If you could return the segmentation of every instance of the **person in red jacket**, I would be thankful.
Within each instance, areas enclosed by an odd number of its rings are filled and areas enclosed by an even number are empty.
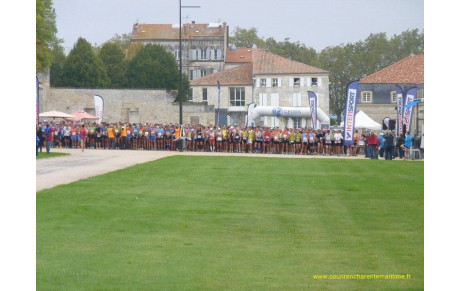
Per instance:
[[[378,155],[379,141],[378,137],[376,136],[374,132],[371,132],[371,134],[368,139],[368,144],[371,157],[371,159],[378,159]]]
[[[80,136],[81,148],[82,152],[84,151],[86,143],[87,133],[88,132],[85,126],[85,124],[82,124],[81,128],[80,129]]]
[[[48,123],[47,123],[45,131],[45,135],[46,151],[48,155],[50,152],[51,147],[53,143],[54,135],[54,131],[55,133],[56,129],[54,125],[52,126]]]

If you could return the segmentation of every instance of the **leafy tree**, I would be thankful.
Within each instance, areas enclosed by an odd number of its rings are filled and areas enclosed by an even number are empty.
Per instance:
[[[57,46],[54,46],[52,52],[54,61],[50,68],[50,85],[53,87],[61,87],[65,86],[63,74],[64,74],[64,63],[65,65],[66,58],[63,47],[59,45],[55,45]]]
[[[127,66],[126,78],[127,80],[127,87],[132,88],[164,88],[170,90],[177,90],[179,86],[179,69],[177,63],[172,54],[168,52],[161,46],[157,45],[147,44],[141,48],[133,58],[129,62]]]
[[[107,42],[102,45],[99,51],[98,55],[104,65],[105,69],[110,80],[110,88],[123,88],[124,84],[126,83],[125,76],[126,65],[124,60],[125,54],[124,56],[123,50],[118,43],[112,42]]]
[[[258,47],[256,48],[263,49],[265,46],[265,41],[261,38],[257,36],[257,29],[253,27],[249,29],[239,28],[241,27],[236,27],[234,31],[233,32],[233,36],[231,37],[229,42],[236,46],[238,48],[250,48],[254,44]]]
[[[69,54],[64,64],[63,77],[65,86],[79,88],[106,88],[110,84],[110,80],[102,62],[94,52],[92,47],[89,42],[82,38],[79,38]]]
[[[120,34],[115,34],[115,36],[111,38],[108,42],[112,42],[118,45],[123,51],[127,50],[129,45],[130,45],[131,39],[131,34],[129,33],[127,34],[126,33],[119,35]]]
[[[55,21],[55,17],[52,0],[36,0],[36,72],[43,72],[52,64],[53,60],[53,55],[52,50],[54,46],[58,44],[62,41],[56,37],[57,30]]]

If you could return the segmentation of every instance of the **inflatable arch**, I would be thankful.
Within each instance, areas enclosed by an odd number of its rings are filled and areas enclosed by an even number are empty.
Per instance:
[[[259,121],[261,117],[274,117],[271,122],[266,119],[264,123],[268,126],[293,127],[293,119],[303,118],[305,122],[302,122],[302,126],[305,126],[306,121],[307,118],[311,118],[311,112],[310,107],[290,107],[268,106],[257,106],[253,103],[248,106],[247,125],[253,126]],[[330,120],[327,114],[319,108],[317,108],[317,122],[320,124],[329,124]],[[281,117],[288,121],[286,124],[279,124],[279,119]],[[278,124],[277,125],[276,120],[278,120]],[[267,120],[270,124],[267,124]]]

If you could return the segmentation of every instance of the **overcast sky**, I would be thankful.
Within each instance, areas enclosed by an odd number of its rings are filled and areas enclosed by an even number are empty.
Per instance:
[[[273,37],[279,41],[289,38],[293,42],[297,41],[315,49],[319,52],[326,47],[364,40],[369,34],[384,32],[390,37],[409,29],[424,30],[424,0],[419,0],[182,0],[182,6],[202,6],[198,8],[182,8],[182,23],[194,21],[198,23],[217,22],[227,22],[231,34],[236,27],[247,28],[256,27],[259,36],[264,38]],[[102,44],[116,34],[130,33],[134,22],[153,24],[179,24],[179,0],[54,0],[58,37],[64,40],[66,51],[71,49],[79,37],[83,37],[91,43]]]

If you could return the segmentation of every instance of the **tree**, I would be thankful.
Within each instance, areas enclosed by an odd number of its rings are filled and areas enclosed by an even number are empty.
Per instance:
[[[141,48],[133,58],[129,62],[127,66],[126,76],[127,82],[127,87],[132,88],[162,88],[170,90],[177,90],[179,86],[179,69],[177,63],[172,54],[168,52],[161,46],[157,45],[147,44]]]
[[[126,65],[124,61],[124,55],[123,50],[118,43],[112,42],[107,42],[102,45],[99,51],[98,55],[104,65],[105,69],[110,80],[110,88],[123,88],[126,82],[125,75]]]
[[[53,62],[53,55],[52,50],[54,46],[58,44],[62,41],[56,37],[57,30],[55,21],[55,17],[52,0],[36,0],[36,71],[41,72],[45,71]]]
[[[79,38],[66,59],[63,72],[64,85],[68,87],[83,88],[104,88],[108,87],[110,80],[102,62],[94,52],[92,47],[89,42],[82,38]]]
[[[253,27],[249,29],[239,28],[241,27],[236,27],[234,31],[233,32],[233,36],[231,37],[229,42],[234,45],[238,48],[251,48],[254,43],[258,48],[263,49],[265,46],[265,41],[257,36],[257,29]]]
[[[54,46],[52,51],[53,57],[53,62],[51,66],[50,67],[50,85],[53,87],[61,87],[65,86],[64,79],[64,67],[66,59],[63,46],[57,45],[55,46]]]

